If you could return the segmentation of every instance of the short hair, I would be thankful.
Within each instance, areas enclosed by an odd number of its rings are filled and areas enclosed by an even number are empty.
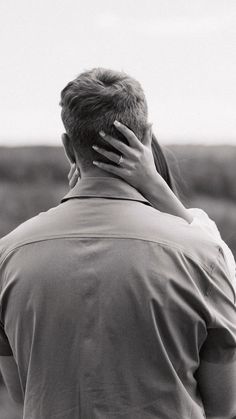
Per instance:
[[[72,81],[68,83],[61,93],[61,99],[60,104],[62,108],[61,115],[63,123],[67,133],[71,140],[83,168],[85,170],[93,165],[92,161],[96,159],[97,155],[91,145],[101,146],[107,149],[111,149],[98,133],[103,129],[104,132],[117,138],[127,144],[127,140],[115,128],[113,124],[116,119],[127,126],[133,131],[140,141],[142,141],[147,124],[147,117],[148,111],[146,99],[142,88],[139,82],[125,73],[103,68],[95,68],[91,70],[83,72]],[[99,160],[106,162],[109,160],[99,154]]]

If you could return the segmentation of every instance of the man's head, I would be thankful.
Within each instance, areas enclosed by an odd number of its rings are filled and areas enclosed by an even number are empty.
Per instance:
[[[68,83],[61,93],[61,100],[60,104],[62,107],[61,116],[72,148],[76,153],[80,166],[83,171],[89,170],[93,165],[92,161],[97,159],[96,152],[92,149],[92,145],[97,145],[107,149],[107,145],[98,132],[102,130],[126,143],[127,143],[123,136],[116,130],[113,124],[116,119],[126,125],[132,130],[141,141],[143,137],[147,123],[147,103],[140,83],[131,77],[124,73],[102,68],[96,68],[82,73],[72,81]],[[106,162],[106,158],[99,156],[100,160]]]

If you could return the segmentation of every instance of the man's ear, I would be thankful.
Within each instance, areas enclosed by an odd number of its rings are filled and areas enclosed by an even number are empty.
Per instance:
[[[72,144],[72,143],[69,137],[66,133],[65,133],[61,136],[63,144],[65,153],[70,163],[76,163],[76,159],[74,150]]]

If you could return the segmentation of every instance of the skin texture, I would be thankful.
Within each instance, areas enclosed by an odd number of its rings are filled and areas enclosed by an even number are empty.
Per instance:
[[[118,152],[108,151],[96,146],[92,146],[97,153],[104,156],[112,162],[110,163],[102,163],[97,160],[92,163],[102,172],[101,175],[109,174],[122,179],[141,192],[144,197],[150,201],[154,208],[182,218],[191,223],[193,219],[189,213],[164,180],[157,171],[155,166],[154,159],[151,147],[152,135],[152,124],[148,124],[142,143],[129,128],[115,120],[114,124],[117,130],[125,136],[128,141],[128,145],[126,145],[102,131],[99,133],[104,140],[108,142]],[[66,153],[71,165],[68,177],[70,189],[74,187],[80,177],[87,175],[81,172],[78,162],[72,151],[68,136],[63,134],[62,139],[64,146],[67,151]],[[119,160],[122,155],[122,161],[120,165],[116,164]],[[93,175],[91,170],[90,175]]]

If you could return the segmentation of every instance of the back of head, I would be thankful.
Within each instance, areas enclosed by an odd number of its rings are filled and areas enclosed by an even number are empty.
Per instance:
[[[115,128],[113,124],[116,119],[126,125],[132,130],[141,141],[143,137],[147,123],[147,114],[148,112],[146,99],[140,83],[125,73],[102,68],[96,68],[82,73],[72,81],[68,83],[61,93],[61,100],[60,104],[62,108],[61,116],[67,133],[71,140],[82,166],[84,170],[93,166],[92,162],[96,157],[96,153],[92,148],[93,144],[107,148],[107,144],[99,135],[99,131],[102,130],[126,143],[127,141]],[[100,160],[106,161],[105,157],[99,157]]]

